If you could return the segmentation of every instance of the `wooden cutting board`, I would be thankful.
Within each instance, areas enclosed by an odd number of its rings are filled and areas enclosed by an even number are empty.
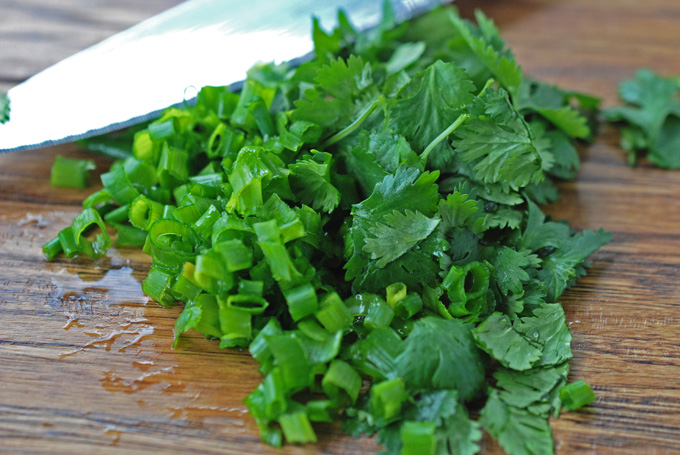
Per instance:
[[[247,353],[218,350],[216,344],[190,334],[175,351],[170,348],[174,323],[180,309],[162,309],[142,295],[140,283],[150,263],[139,251],[120,249],[99,260],[42,261],[41,246],[76,216],[82,199],[100,186],[96,183],[86,191],[51,188],[47,182],[55,154],[77,157],[91,156],[74,145],[0,156],[0,453],[101,454],[157,453],[162,454],[202,453],[211,454],[373,454],[380,447],[373,439],[344,437],[336,426],[319,426],[320,444],[276,450],[259,443],[257,428],[241,401],[259,382],[256,366]],[[645,163],[632,170],[618,146],[617,130],[604,125],[594,145],[582,150],[583,167],[576,182],[561,184],[562,200],[546,209],[556,218],[569,220],[577,229],[605,228],[613,233],[613,241],[592,257],[590,274],[561,298],[574,335],[572,377],[586,379],[598,393],[598,401],[581,412],[566,413],[553,423],[558,454],[680,454],[680,172],[657,170]],[[642,65],[666,74],[680,74],[680,3],[676,0],[617,0],[505,1],[459,2],[467,16],[476,5],[494,19],[528,75],[603,97],[605,106],[616,104],[616,85]],[[0,87],[5,89],[73,52],[172,5],[176,0],[89,2],[78,0],[7,0],[0,3]],[[485,440],[482,453],[501,454],[494,444]],[[98,173],[106,170],[109,161],[97,157]]]

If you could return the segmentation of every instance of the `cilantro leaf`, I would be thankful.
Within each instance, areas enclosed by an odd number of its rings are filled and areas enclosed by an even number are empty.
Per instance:
[[[504,368],[497,370],[493,375],[497,382],[498,392],[498,397],[505,403],[516,408],[526,409],[533,414],[544,415],[559,410],[561,404],[559,398],[559,389],[567,382],[568,362],[554,367],[536,368],[520,372]]]
[[[533,316],[521,318],[521,324],[516,325],[516,330],[527,338],[543,345],[543,354],[535,366],[546,365],[556,365],[564,362],[572,357],[572,353],[570,347],[572,336],[565,319],[564,310],[560,304],[546,304],[538,308],[533,311]]]
[[[584,139],[590,137],[591,133],[587,118],[568,104],[568,93],[554,86],[531,80],[524,80],[517,93],[515,104],[519,110],[530,112],[536,112],[569,136]]]
[[[623,81],[619,87],[619,95],[626,105],[614,107],[604,111],[605,118],[611,122],[624,122],[621,144],[623,148],[629,152],[629,161],[632,166],[636,163],[638,153],[647,151],[649,160],[661,168],[680,169],[680,155],[677,147],[680,142],[680,79],[663,77],[647,69],[640,69],[632,80]]]
[[[376,185],[371,196],[352,208],[352,226],[349,233],[353,246],[350,260],[345,264],[347,280],[358,277],[368,265],[369,259],[364,253],[364,247],[366,240],[370,235],[370,229],[376,227],[377,223],[384,221],[384,217],[394,211],[412,210],[421,212],[425,216],[435,215],[439,199],[438,186],[434,183],[439,173],[421,173],[416,169],[401,166],[394,174],[387,175],[380,183]]]
[[[504,187],[515,189],[534,183],[540,182],[544,177],[541,167],[541,158],[533,143],[531,131],[519,113],[512,107],[505,91],[488,89],[482,98],[478,98],[476,102],[470,110],[470,114],[474,115],[453,133],[458,138],[453,140],[453,145],[461,160],[473,164],[472,177],[487,184],[500,184]]]
[[[548,291],[547,296],[548,301],[556,301],[565,289],[570,286],[574,279],[581,276],[586,258],[611,240],[611,234],[601,229],[597,231],[585,230],[581,233],[572,236],[561,242],[558,249],[543,259],[542,269],[537,273],[539,278],[546,286]]]
[[[454,319],[448,320],[431,317],[426,317],[418,320],[407,338],[403,341],[403,349],[397,358],[397,367],[408,388],[417,390],[422,389],[438,389],[455,388],[462,400],[467,401],[473,398],[482,388],[484,381],[484,364],[479,351],[474,345],[470,330],[471,326]]]
[[[291,115],[294,120],[302,120],[312,122],[328,128],[338,128],[347,125],[361,109],[371,103],[366,100],[361,101],[365,91],[373,87],[372,71],[370,63],[364,63],[360,57],[350,56],[347,61],[340,59],[331,61],[328,65],[324,65],[316,74],[314,88],[306,90],[303,98],[295,101],[295,108]]]
[[[407,210],[403,212],[395,211],[384,216],[383,221],[369,228],[371,236],[367,238],[363,249],[373,260],[378,259],[377,266],[382,267],[395,260],[412,248],[420,241],[428,237],[438,225],[440,220],[435,218],[429,218],[419,212]]]
[[[511,52],[503,49],[505,44],[492,20],[486,17],[481,11],[477,10],[475,14],[478,26],[476,27],[468,21],[452,14],[450,18],[457,30],[471,50],[475,53],[480,61],[509,93],[514,93],[521,83],[522,79],[521,68],[517,65]]]
[[[521,294],[523,287],[523,283],[529,281],[530,276],[524,269],[530,266],[536,266],[537,256],[518,251],[505,246],[502,246],[494,250],[492,257],[489,259],[495,269],[494,274],[497,284],[501,292],[506,295],[510,292],[517,294]]]
[[[503,365],[514,370],[522,371],[528,369],[542,357],[541,345],[524,337],[512,324],[507,315],[497,312],[491,315],[472,331],[477,346],[488,353]]]
[[[304,204],[309,204],[314,210],[322,210],[326,212],[331,212],[339,205],[341,197],[340,192],[332,184],[330,180],[331,154],[319,152],[314,154],[312,158],[302,159],[289,166],[290,172],[289,180],[292,188]]]
[[[546,419],[506,404],[499,397],[497,391],[493,391],[481,413],[481,422],[483,427],[496,439],[509,455],[551,455],[555,453],[551,427]]]
[[[437,61],[421,72],[416,74],[413,79],[399,91],[396,98],[389,106],[389,117],[393,128],[405,136],[416,152],[420,153],[436,138],[459,117],[464,106],[472,101],[473,97],[474,86],[465,71],[454,64]],[[450,148],[444,141],[437,146],[432,156],[434,167],[438,167],[449,160]],[[415,118],[413,112],[419,113]]]

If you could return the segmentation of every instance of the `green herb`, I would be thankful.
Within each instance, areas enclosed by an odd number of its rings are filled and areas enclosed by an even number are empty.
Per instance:
[[[645,156],[656,166],[669,169],[680,169],[680,94],[680,78],[669,78],[661,76],[647,69],[640,69],[634,79],[623,81],[619,86],[619,96],[626,105],[611,108],[604,111],[605,118],[611,122],[621,122],[621,147],[628,152],[628,161],[631,166],[635,165],[641,156]]]
[[[10,112],[10,100],[6,93],[0,90],[0,124],[7,122],[9,120]]]
[[[584,380],[579,380],[564,387],[560,391],[560,399],[564,404],[565,408],[571,410],[575,410],[596,400],[596,396],[590,386]]]
[[[85,159],[74,159],[56,155],[54,163],[51,172],[50,185],[57,187],[66,187],[83,189],[89,184],[89,172],[95,169],[95,164],[93,160]]]
[[[44,247],[47,256],[102,253],[103,237],[87,246],[84,229],[103,218],[118,230],[119,244],[141,243],[153,262],[142,289],[164,307],[185,302],[175,327],[175,347],[186,330],[196,330],[228,347],[247,348],[260,365],[263,381],[245,400],[266,444],[316,442],[315,423],[340,420],[350,434],[377,433],[388,454],[475,454],[484,429],[512,455],[555,453],[548,417],[560,413],[567,378],[571,336],[559,298],[587,270],[586,258],[611,238],[603,231],[574,232],[566,223],[547,220],[538,205],[558,196],[552,178],[573,178],[579,163],[573,139],[589,137],[588,122],[572,102],[584,109],[597,108],[597,101],[525,78],[491,21],[478,12],[478,26],[460,19],[452,9],[439,8],[406,25],[394,27],[394,15],[387,1],[381,25],[367,33],[357,33],[342,12],[337,30],[327,33],[314,24],[316,58],[293,70],[286,65],[259,65],[251,69],[240,95],[216,86],[201,89],[196,106],[169,110],[134,136],[132,155],[118,161],[101,177],[105,188],[85,200],[86,212]],[[469,410],[482,404],[481,418],[474,421]]]

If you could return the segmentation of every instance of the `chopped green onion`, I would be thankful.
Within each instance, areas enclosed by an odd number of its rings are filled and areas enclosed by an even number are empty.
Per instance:
[[[65,187],[82,189],[88,186],[89,180],[89,172],[96,168],[94,161],[87,159],[74,159],[65,157],[61,155],[56,155],[54,163],[51,172],[50,185],[57,187]]]
[[[73,233],[73,237],[81,252],[92,258],[96,258],[102,256],[111,245],[111,241],[109,236],[106,231],[106,227],[100,215],[96,210],[89,208],[82,211],[74,220],[72,224]],[[100,232],[96,234],[93,240],[89,240],[85,235],[90,229],[98,226]]]
[[[564,407],[570,410],[576,410],[596,400],[596,396],[590,385],[583,380],[578,380],[563,387],[560,391],[560,399],[563,403]]]
[[[132,247],[134,246],[139,247],[144,245],[148,233],[135,227],[124,224],[111,223],[117,233],[115,241],[115,246],[128,247]]]
[[[50,260],[52,259],[63,250],[59,237],[55,237],[44,244],[42,248],[43,253],[46,260]]]
[[[353,404],[357,400],[362,383],[361,378],[357,372],[347,363],[341,360],[333,360],[330,365],[328,370],[322,380],[322,386],[325,393],[330,397],[336,400],[341,400],[343,395],[348,397]]]
[[[317,439],[306,412],[299,412],[292,414],[284,414],[278,419],[287,442],[292,443],[299,443],[316,442]]]
[[[104,219],[107,223],[112,224],[120,223],[124,222],[128,220],[128,213],[129,209],[127,204],[116,208],[110,211],[104,215]]]
[[[347,308],[344,302],[340,298],[337,293],[331,293],[323,299],[320,305],[320,310],[316,312],[316,317],[326,329],[333,332],[346,330],[353,321],[352,315]]]
[[[311,284],[307,283],[283,292],[287,303],[290,314],[294,321],[298,321],[306,316],[310,315],[317,311],[318,307],[318,301],[316,292],[314,288]]]
[[[436,455],[437,443],[435,437],[435,422],[423,422],[405,421],[401,427],[401,438],[402,444],[401,455]]]
[[[408,397],[404,382],[401,378],[397,377],[390,380],[384,381],[374,385],[370,390],[371,398],[371,407],[376,416],[380,417],[388,421],[398,416],[401,411],[402,404]]]
[[[143,195],[138,195],[129,205],[128,215],[130,223],[135,227],[144,231],[148,231],[153,223],[164,215],[164,206],[156,201],[150,199]]]

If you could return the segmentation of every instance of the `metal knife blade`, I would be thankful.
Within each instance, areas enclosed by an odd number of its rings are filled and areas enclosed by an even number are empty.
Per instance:
[[[0,153],[63,143],[114,131],[152,118],[165,108],[191,101],[200,87],[211,85],[234,85],[244,79],[247,70],[258,61],[266,62],[301,61],[310,57],[313,49],[311,34],[312,15],[318,18],[322,28],[329,30],[337,25],[337,10],[343,9],[357,29],[366,30],[378,24],[382,9],[380,0],[293,0],[281,1],[261,0],[189,0],[58,63],[11,89],[8,94],[11,101],[11,120],[0,127]],[[404,21],[443,2],[439,0],[392,0],[397,21]]]

